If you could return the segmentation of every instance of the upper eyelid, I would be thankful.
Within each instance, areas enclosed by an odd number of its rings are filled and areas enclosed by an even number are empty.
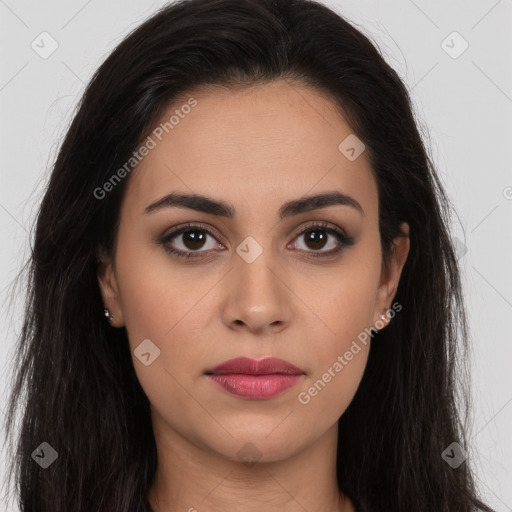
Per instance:
[[[296,236],[298,236],[302,234],[310,229],[319,227],[329,232],[334,232],[338,234],[344,234],[344,230],[341,228],[327,221],[313,221],[300,229]]]
[[[160,240],[168,240],[178,236],[182,234],[188,230],[192,230],[196,229],[198,230],[202,230],[206,232],[211,236],[217,239],[220,238],[222,239],[223,237],[215,234],[216,230],[213,228],[208,226],[208,227],[200,223],[187,223],[182,226],[172,230],[168,233],[167,233],[160,237]]]

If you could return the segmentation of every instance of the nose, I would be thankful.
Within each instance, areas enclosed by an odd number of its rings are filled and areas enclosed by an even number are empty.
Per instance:
[[[286,278],[285,272],[272,265],[270,253],[265,251],[255,261],[248,263],[239,257],[234,263],[234,267],[227,277],[226,295],[222,309],[222,318],[225,325],[230,329],[242,332],[265,334],[275,334],[287,328],[290,324],[292,313],[292,302],[293,295]]]

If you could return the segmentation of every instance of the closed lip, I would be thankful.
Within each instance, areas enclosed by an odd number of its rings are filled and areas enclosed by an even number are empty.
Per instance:
[[[292,364],[282,359],[271,357],[259,360],[245,357],[238,357],[224,362],[204,372],[208,374],[222,375],[229,374],[264,375],[278,374],[295,375],[305,374],[304,372]]]

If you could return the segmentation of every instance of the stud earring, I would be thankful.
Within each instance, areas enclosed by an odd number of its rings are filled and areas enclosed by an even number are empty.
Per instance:
[[[108,308],[104,308],[104,314],[110,324],[112,324],[113,319],[114,317],[110,312]]]

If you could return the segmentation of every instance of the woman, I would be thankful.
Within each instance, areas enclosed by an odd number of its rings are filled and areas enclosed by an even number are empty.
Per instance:
[[[103,63],[89,84],[58,155],[37,220],[25,322],[19,341],[19,367],[10,403],[9,433],[24,389],[28,396],[13,457],[20,505],[23,511],[278,511],[458,512],[491,509],[478,499],[469,464],[462,411],[455,406],[459,375],[453,370],[459,348],[465,348],[466,328],[457,263],[448,228],[449,204],[416,127],[407,89],[368,39],[329,8],[309,0],[190,0],[168,5],[130,34]]]

